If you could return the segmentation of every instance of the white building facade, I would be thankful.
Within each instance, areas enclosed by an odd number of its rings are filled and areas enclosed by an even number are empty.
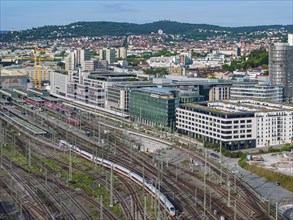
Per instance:
[[[217,144],[230,150],[237,150],[244,149],[248,147],[261,147],[279,145],[286,143],[291,143],[292,137],[292,129],[293,107],[276,103],[272,103],[255,100],[246,100],[233,100],[219,101],[195,104],[184,104],[177,108],[176,119],[176,127],[178,131],[186,133],[193,137],[202,139],[202,140]]]
[[[233,84],[231,88],[231,99],[251,98],[265,101],[269,101],[282,102],[283,100],[283,87],[281,86],[274,85],[265,83],[261,83],[259,84]]]
[[[66,97],[67,91],[67,84],[68,84],[70,80],[70,76],[61,72],[59,73],[60,72],[51,71],[50,74],[50,94],[55,95],[60,95]]]
[[[100,107],[105,107],[105,92],[103,88],[99,87],[95,87],[83,84],[77,83],[68,83],[67,88],[67,97],[75,100]]]
[[[230,99],[230,92],[231,86],[227,85],[216,85],[218,86],[213,86],[209,91],[209,101],[222,100]]]

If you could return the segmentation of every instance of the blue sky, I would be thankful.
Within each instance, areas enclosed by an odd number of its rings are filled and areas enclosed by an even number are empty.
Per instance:
[[[270,24],[293,24],[293,0],[229,0],[225,1],[219,0],[207,0],[203,1],[195,0],[184,1],[178,0],[166,0],[160,1],[156,0],[142,1],[133,0],[129,1],[114,1],[110,0],[106,1],[96,0],[88,1],[74,0],[76,1],[64,0],[35,0],[31,1],[19,0],[0,0],[0,30],[21,30],[29,28],[47,25],[58,25],[67,24],[78,21],[116,21],[138,23],[146,23],[165,19],[175,21],[193,23],[202,23],[219,25],[224,26],[242,26]]]

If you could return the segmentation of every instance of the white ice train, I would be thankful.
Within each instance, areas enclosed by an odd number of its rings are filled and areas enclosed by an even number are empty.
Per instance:
[[[142,186],[144,183],[144,185],[149,192],[154,196],[159,198],[161,203],[166,207],[168,211],[171,216],[175,216],[175,209],[174,205],[170,202],[168,198],[155,187],[150,183],[149,183],[142,178],[144,177],[142,177],[136,173],[118,164],[116,164],[108,160],[105,160],[101,158],[93,156],[92,154],[77,147],[73,145],[72,145],[64,140],[60,140],[59,143],[59,147],[69,147],[81,156],[89,160],[95,161],[100,164],[104,166],[109,168],[113,167],[113,171],[114,170],[126,176],[127,176],[133,180],[138,184]]]

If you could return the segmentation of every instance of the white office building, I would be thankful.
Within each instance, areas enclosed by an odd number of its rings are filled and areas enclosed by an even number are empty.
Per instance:
[[[244,149],[248,147],[261,147],[279,145],[286,143],[291,143],[293,134],[292,133],[293,107],[276,103],[265,102],[251,99],[244,99],[242,100],[234,100],[218,101],[193,104],[194,103],[183,104],[177,109],[176,118],[176,127],[179,132],[183,132],[195,138],[200,138],[205,141],[220,145],[230,150],[235,150]]]
[[[67,88],[67,97],[78,101],[93,105],[100,107],[105,107],[105,91],[104,89],[100,87],[96,87],[83,84],[79,83],[68,83]]]
[[[231,99],[251,98],[260,100],[265,101],[283,102],[283,87],[266,83],[255,84],[251,84],[245,83],[243,84],[233,84],[231,88],[230,89],[230,93]]]
[[[70,80],[70,76],[62,72],[51,71],[50,74],[50,94],[55,95],[60,95],[66,97],[67,91],[67,84],[68,84]]]

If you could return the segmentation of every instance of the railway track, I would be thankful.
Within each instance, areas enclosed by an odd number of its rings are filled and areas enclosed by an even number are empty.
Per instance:
[[[38,210],[36,211],[40,212],[40,208],[33,206],[29,204],[26,204],[26,206],[22,206],[22,214],[25,219],[30,220],[35,220],[36,218],[37,217],[32,214],[32,209],[33,211]],[[7,184],[2,176],[1,183],[1,193],[5,194],[11,198],[15,203],[19,204],[21,203],[20,199],[12,195],[10,195],[10,188],[9,184]],[[1,202],[1,208],[0,212],[1,214],[0,219],[4,219],[8,220],[11,219],[11,220],[15,218],[11,217],[9,213],[7,213],[4,207]]]
[[[266,213],[262,211],[261,207],[256,202],[258,199],[254,197],[255,198],[251,198],[253,199],[249,201],[250,203],[250,208],[247,204],[247,201],[241,202],[239,203],[240,207],[244,209],[243,212],[246,213],[253,213],[253,215],[259,218],[266,219],[264,217]],[[245,188],[246,189],[248,194],[247,196],[249,197],[251,196],[251,192]],[[227,193],[223,194],[223,192],[218,192],[227,197]],[[236,200],[238,198],[233,198],[233,196],[231,196],[232,200]],[[115,135],[117,136],[117,132]],[[254,218],[252,217],[251,217],[252,219]],[[227,173],[226,175],[228,175]],[[252,195],[254,195],[253,193]]]
[[[14,168],[13,172],[10,173],[11,176],[16,182],[21,183],[25,190],[36,203],[39,207],[41,212],[39,213],[41,216],[45,216],[49,218],[50,219],[54,219],[51,214],[51,211],[58,211],[58,210],[53,203],[48,204],[40,197],[38,195],[33,189],[32,191],[32,186],[29,186],[27,182],[26,175],[25,173],[19,173],[19,172],[17,165],[18,164],[12,164],[14,165],[13,169]],[[4,169],[9,170],[9,166],[10,162],[9,158],[3,155],[3,165]],[[11,187],[10,189],[11,193],[13,189]],[[50,211],[47,206],[49,206],[50,204]]]
[[[257,215],[258,216],[263,216],[266,214],[261,210],[264,208],[262,204],[258,204],[258,198],[245,186],[238,180],[237,181],[237,186],[242,188],[243,187],[242,191],[246,193],[243,196],[245,200],[246,201],[242,203],[245,204],[245,202],[248,202],[250,204],[252,204],[254,210],[255,208]],[[88,129],[94,129],[94,130],[97,134],[99,131],[95,128],[93,128],[92,123],[91,125],[87,125],[88,121],[89,121],[88,118],[87,119],[83,119],[84,127],[86,127]],[[209,160],[209,166],[213,169],[214,173],[215,171],[218,175],[220,171],[218,167],[210,161]],[[110,127],[106,125],[105,121],[104,120],[103,127],[107,127],[108,130],[113,129],[114,131],[112,124]],[[227,171],[223,171],[223,176],[228,175],[230,174],[226,174]],[[106,152],[102,150],[100,150],[106,155],[110,152]],[[197,155],[196,156],[201,159],[199,160],[203,160],[203,158],[202,158]],[[191,152],[193,156],[195,156],[194,152]],[[101,121],[100,120],[96,121],[99,122],[101,125]],[[152,175],[155,176],[154,172]],[[228,212],[228,210],[224,210],[227,212]],[[124,150],[127,148],[123,148]],[[139,163],[139,161],[136,162]],[[224,194],[223,191],[222,194]],[[117,131],[116,134],[117,136]],[[137,153],[136,156],[138,155]],[[121,155],[120,158],[121,160]],[[128,159],[129,161],[129,156]]]
[[[148,156],[143,155],[139,154],[136,154],[136,156],[133,160],[131,164],[131,167],[128,162],[124,163],[123,161],[123,166],[127,167],[130,169],[135,170],[136,174],[141,172],[140,168],[142,167],[150,173],[152,175],[147,175],[155,179],[157,173],[153,171],[158,169],[154,166],[149,168],[150,164],[149,162],[147,167],[144,167],[145,163],[140,162],[149,160]],[[176,187],[174,189],[174,186],[176,186],[176,183],[169,181],[176,178],[173,172],[168,172],[164,174],[164,183],[168,182],[168,186],[164,186],[170,191],[177,192],[181,192],[178,194],[186,194],[186,190],[184,193],[180,188]],[[186,204],[191,204],[195,202],[191,200],[188,200],[187,202],[186,198],[181,197],[176,203],[180,203],[185,200],[184,208],[189,210],[190,214],[191,212],[193,216],[199,216],[199,212],[195,213],[195,211],[194,207],[187,206]],[[120,155],[124,152],[123,150],[119,156],[119,160],[116,162],[121,164],[122,158],[125,158],[126,162],[128,160],[129,162],[129,157],[126,157],[128,156],[124,154],[125,157],[124,157]],[[189,196],[193,195],[194,191],[190,190],[188,190],[190,194],[189,195]],[[119,141],[124,142],[124,140],[121,136]],[[210,218],[214,218],[214,216],[209,216]],[[117,134],[115,134],[116,139],[117,138]],[[123,142],[119,145],[122,146]],[[115,159],[111,159],[115,161],[117,160]],[[118,143],[118,139],[116,142]],[[120,147],[119,150],[121,149]]]
[[[191,211],[193,216],[197,216],[198,214],[199,213],[194,213],[194,208],[192,207],[193,208],[188,208],[190,207],[185,205],[185,208],[188,209],[189,209],[190,213]],[[186,200],[186,204],[189,204],[191,202],[189,201],[187,202]],[[182,198],[181,197],[181,201],[186,199]],[[178,190],[178,189],[179,188],[175,189]],[[121,158],[120,157],[120,159],[121,159]]]
[[[1,201],[0,204],[0,219],[5,219],[10,220],[11,218],[10,219],[9,215],[3,205]]]
[[[76,206],[80,212],[84,214],[84,215],[83,219],[92,219],[92,217],[91,213],[87,212],[84,208],[85,207],[81,206],[80,201],[76,200],[77,199],[72,198],[72,204]],[[64,195],[70,193],[71,189],[70,189],[66,186],[59,183],[54,182],[53,178],[46,180],[51,184],[58,184],[58,188],[62,190],[62,194]],[[84,198],[85,201],[90,201],[91,204],[96,207],[100,207],[100,203],[96,202],[94,199],[91,199],[82,194],[78,194],[80,198]],[[31,174],[33,177],[33,179],[41,179],[43,182],[38,182],[38,184],[43,186],[43,188],[46,188],[45,184],[44,186],[44,176],[37,174]],[[103,212],[106,219],[118,219],[112,213],[105,209],[104,208]],[[44,148],[37,148],[39,149],[38,153],[42,152],[42,156],[47,156],[48,158],[52,158],[52,154],[49,155]],[[46,169],[50,172],[48,172],[48,177],[52,177],[55,173],[54,171],[47,167]],[[53,191],[51,195],[50,193],[50,197],[54,198],[55,201],[59,201],[59,199]],[[71,216],[70,217],[70,219],[77,219],[74,215],[69,213],[69,209],[68,212],[67,217]],[[19,149],[23,151],[24,151],[25,148],[21,144],[18,139],[17,141],[17,145],[23,147]],[[24,168],[14,163],[13,162],[13,166],[23,170],[25,172]],[[44,195],[42,191],[38,191],[38,195],[43,195],[43,197],[45,197]],[[34,154],[37,151],[33,150],[32,159],[36,158],[35,157]],[[66,210],[67,208],[65,204],[62,204],[64,209]],[[63,166],[65,165],[63,162]],[[39,213],[41,213],[40,211],[39,209]],[[6,137],[9,138],[9,136]],[[58,161],[61,162],[61,160]],[[36,148],[31,148],[34,149]]]
[[[250,212],[254,212],[254,217],[256,218],[265,219],[269,219],[265,217],[267,215],[266,211],[266,207],[263,203],[259,201],[259,199],[255,194],[249,187],[245,186],[243,182],[238,178],[234,177],[231,173],[223,167],[222,170],[222,178],[224,179],[228,179],[232,183],[234,182],[234,178],[236,179],[236,187],[238,187],[237,192],[240,193],[243,200],[237,200],[237,202],[239,201],[238,207],[245,207],[250,206],[247,211]],[[217,164],[212,160],[208,159],[208,163],[211,169],[218,177],[220,180],[221,174],[221,169],[220,169],[218,164]],[[199,161],[203,163],[204,163],[204,159],[190,150],[182,149],[187,152]],[[275,216],[275,214],[273,210],[271,212],[271,216]],[[228,174],[228,178],[227,177]]]

